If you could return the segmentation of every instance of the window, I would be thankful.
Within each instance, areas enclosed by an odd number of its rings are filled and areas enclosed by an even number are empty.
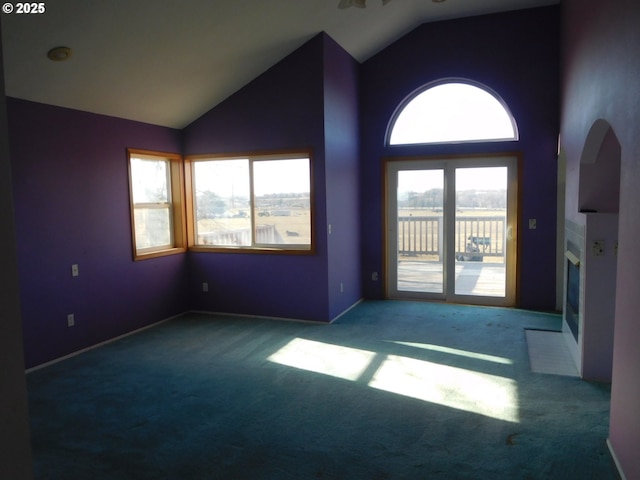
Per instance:
[[[222,249],[226,251],[235,250],[312,252],[311,168],[309,153],[266,154],[237,157],[187,157],[187,170],[190,176],[190,245],[193,249],[208,250]]]
[[[129,162],[130,198],[134,259],[136,260],[183,252],[186,248],[184,212],[183,165],[180,155],[128,149]]]
[[[392,121],[387,144],[394,145],[494,141],[518,140],[516,123],[503,101],[486,87],[472,84],[467,81],[449,81],[428,86],[402,104]]]

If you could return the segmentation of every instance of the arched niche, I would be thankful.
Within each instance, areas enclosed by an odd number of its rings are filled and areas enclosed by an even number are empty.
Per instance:
[[[621,145],[615,133],[610,125],[606,120],[598,119],[592,126],[586,139],[580,163],[578,207],[580,212],[619,213],[621,157]]]

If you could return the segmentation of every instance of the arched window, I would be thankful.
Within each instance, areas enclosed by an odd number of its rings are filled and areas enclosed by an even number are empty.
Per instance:
[[[387,139],[388,145],[476,142],[514,141],[518,139],[516,122],[505,104],[496,94],[486,87],[463,80],[448,80],[434,85],[433,84],[411,96],[398,108],[392,120]]]

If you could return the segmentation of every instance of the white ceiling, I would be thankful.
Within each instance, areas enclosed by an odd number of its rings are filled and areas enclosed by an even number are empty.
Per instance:
[[[378,0],[368,0],[367,8],[337,9],[339,0],[52,0],[44,3],[46,10],[43,14],[1,14],[6,95],[13,97],[181,129],[219,103],[320,32],[324,31],[360,62],[365,60],[421,24],[426,22],[555,4],[561,0],[448,0],[442,4],[428,0],[392,0],[385,6]],[[55,46],[71,46],[74,55],[66,62],[52,62],[45,54]]]

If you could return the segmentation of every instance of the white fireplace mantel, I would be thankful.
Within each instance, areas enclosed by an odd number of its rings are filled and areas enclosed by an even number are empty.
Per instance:
[[[580,213],[577,222],[565,220],[565,253],[563,333],[582,379],[610,382],[612,369],[616,282],[618,223],[618,214],[608,213]],[[580,292],[578,322],[578,334],[576,340],[567,322],[567,261],[576,264],[577,259],[580,273]]]

